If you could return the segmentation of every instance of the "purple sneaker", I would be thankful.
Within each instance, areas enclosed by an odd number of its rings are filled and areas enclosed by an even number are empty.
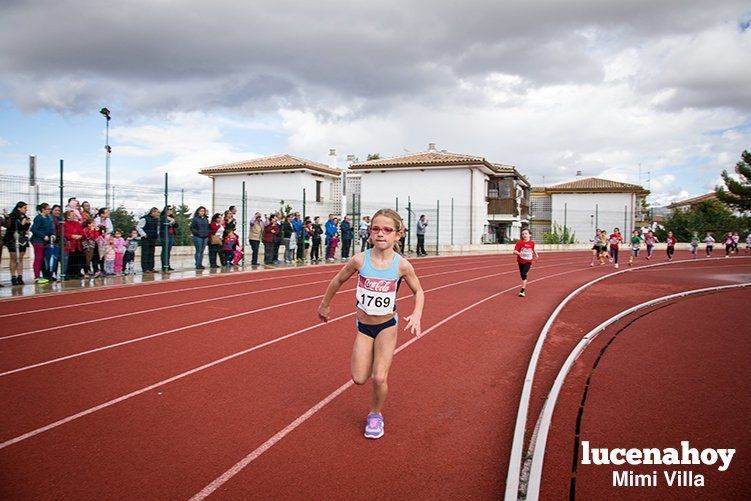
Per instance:
[[[373,439],[377,439],[384,435],[384,423],[382,414],[369,414],[366,421],[365,436],[367,438]]]

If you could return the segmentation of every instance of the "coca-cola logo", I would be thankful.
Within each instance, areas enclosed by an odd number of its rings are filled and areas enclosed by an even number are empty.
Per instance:
[[[376,292],[391,292],[395,290],[395,280],[375,279],[359,276],[359,286],[365,289]]]

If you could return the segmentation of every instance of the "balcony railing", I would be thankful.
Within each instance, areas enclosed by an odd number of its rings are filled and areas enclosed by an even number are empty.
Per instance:
[[[503,198],[493,198],[487,197],[488,207],[488,215],[498,215],[502,214],[515,216],[520,215],[524,218],[528,217],[529,213],[529,205],[524,203],[518,205],[515,199]]]

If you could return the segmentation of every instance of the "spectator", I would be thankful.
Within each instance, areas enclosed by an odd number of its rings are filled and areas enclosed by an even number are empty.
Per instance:
[[[273,258],[273,264],[279,264],[279,250],[281,246],[282,242],[282,229],[283,219],[280,211],[275,214],[275,223],[278,229],[278,232],[275,236],[275,244]]]
[[[81,239],[82,251],[84,258],[84,265],[83,270],[85,280],[86,279],[90,278],[90,273],[94,272],[95,278],[99,276],[99,258],[97,248],[97,240],[99,236],[99,232],[94,223],[93,219],[88,219],[84,224],[82,230],[83,239]],[[94,258],[95,250],[97,255],[95,260]]]
[[[54,235],[59,242],[61,235],[61,223],[62,209],[60,205],[54,204],[52,207],[50,215],[52,220],[53,226],[55,232]]]
[[[399,251],[402,256],[406,253],[406,249],[405,245],[407,232],[410,230],[408,228],[405,223],[403,230],[402,235],[399,241],[399,245],[400,247]]]
[[[19,201],[15,206],[11,214],[4,219],[4,224],[6,232],[3,238],[3,243],[10,253],[10,260],[9,265],[12,282],[12,285],[24,285],[23,278],[23,260],[29,243],[28,238],[28,232],[31,225],[31,222],[26,213],[28,209],[26,202]]]
[[[97,213],[97,215],[94,219],[95,226],[99,229],[100,227],[104,227],[104,234],[111,235],[114,230],[113,224],[109,216],[109,208],[100,208]]]
[[[303,260],[304,254],[304,250],[303,239],[304,241],[303,227],[304,225],[299,212],[295,212],[294,217],[292,220],[292,224],[296,237],[296,256],[292,259],[296,259],[298,262]]]
[[[303,262],[310,262],[310,252],[311,238],[313,233],[312,226],[312,222],[310,217],[306,216],[303,227]]]
[[[296,239],[294,228],[292,224],[292,215],[288,214],[285,218],[282,224],[282,244],[285,248],[284,253],[284,262],[287,264],[291,264],[295,256],[291,248],[291,244],[290,243],[292,239]]]
[[[328,262],[329,261],[334,261],[334,258],[339,241],[339,234],[337,231],[331,239],[329,249],[329,253],[327,257]]]
[[[331,240],[337,232],[337,226],[334,219],[333,214],[329,214],[327,222],[325,224],[325,235],[326,255],[326,259],[329,260]]]
[[[345,215],[340,225],[341,235],[342,248],[341,253],[341,258],[344,263],[349,259],[350,252],[354,238],[354,231],[350,222],[348,216]]]
[[[209,224],[209,260],[210,268],[213,269],[219,268],[217,261],[217,257],[220,253],[222,249],[224,231],[222,214],[218,213],[215,213],[212,218],[211,222]]]
[[[170,260],[171,250],[173,246],[175,232],[178,226],[177,222],[173,216],[173,206],[167,205],[161,213],[160,218],[160,231],[162,250],[160,254],[161,268],[163,272],[174,271],[170,264]]]
[[[237,222],[236,218],[237,208],[233,205],[228,208],[228,209],[224,214],[223,223],[224,231],[227,232],[232,231],[233,233],[236,229]]]
[[[83,249],[82,245],[83,231],[81,222],[76,213],[72,210],[68,210],[65,214],[64,232],[65,242],[65,253],[67,257],[67,269],[66,274],[67,278],[80,278],[84,275],[82,274],[83,266]]]
[[[89,220],[93,220],[94,219],[94,215],[93,215],[90,203],[88,201],[84,201],[81,205],[81,213],[83,221],[82,222],[85,226],[85,222]]]
[[[114,273],[118,275],[123,274],[123,262],[126,243],[124,238],[122,236],[122,231],[118,229],[114,231],[113,243],[115,254]]]
[[[140,238],[138,232],[135,228],[131,230],[131,236],[126,240],[125,251],[123,258],[123,262],[124,274],[135,274],[135,266],[134,268],[136,250],[138,249]]]
[[[359,252],[364,252],[369,246],[370,217],[371,216],[364,216],[362,221],[359,226],[358,235],[361,241],[361,251]]]
[[[428,225],[428,221],[425,215],[421,215],[417,223],[416,233],[417,237],[417,256],[427,256],[424,246],[425,236],[426,229]]]
[[[65,209],[66,213],[71,210],[73,219],[83,223],[83,217],[80,209],[78,200],[74,197],[68,198],[68,203]],[[68,220],[66,214],[65,219],[66,223]]]
[[[137,225],[137,229],[138,233],[141,238],[142,249],[141,258],[141,265],[143,273],[151,273],[156,272],[155,267],[155,261],[154,256],[156,243],[159,237],[159,218],[160,212],[158,208],[152,207],[149,212],[140,219]]]
[[[231,267],[233,264],[233,259],[239,243],[239,239],[234,233],[234,231],[230,229],[229,230],[225,229],[223,240],[222,255],[222,265],[224,266]]]
[[[311,233],[311,239],[312,243],[311,252],[311,263],[320,263],[320,258],[321,236],[323,233],[323,229],[320,223],[320,219],[317,215],[313,221]]]
[[[254,219],[250,222],[249,235],[249,242],[251,247],[252,255],[251,265],[255,266],[259,265],[258,260],[260,243],[263,233],[264,225],[260,212],[255,212]]]
[[[276,222],[276,215],[271,213],[269,220],[264,229],[263,237],[264,245],[264,264],[269,265],[273,263],[274,254],[276,247],[275,239],[280,232],[279,227]]]
[[[38,213],[35,217],[30,230],[31,234],[30,240],[31,244],[34,249],[34,258],[33,267],[35,282],[38,284],[44,284],[49,283],[48,273],[43,273],[44,267],[44,249],[50,242],[50,237],[54,235],[54,230],[52,220],[49,215],[50,211],[50,207],[48,203],[43,203],[37,206]]]
[[[201,270],[206,268],[202,265],[203,255],[206,248],[210,231],[206,207],[200,206],[194,213],[194,215],[191,221],[190,228],[195,249],[195,268]]]

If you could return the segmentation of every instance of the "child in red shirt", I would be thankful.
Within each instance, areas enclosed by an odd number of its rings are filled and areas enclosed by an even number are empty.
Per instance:
[[[678,240],[673,236],[673,232],[669,230],[666,240],[667,247],[666,249],[668,260],[671,261],[675,250],[675,246]]]
[[[621,234],[619,228],[615,227],[613,234],[611,234],[609,238],[610,248],[610,255],[614,264],[614,268],[619,268],[618,260],[619,244],[624,242]]]
[[[225,232],[223,240],[223,260],[222,264],[226,266],[231,266],[233,262],[234,254],[236,249],[239,244],[239,239],[232,230],[226,231]]]
[[[521,240],[517,241],[513,252],[517,257],[517,261],[522,281],[522,287],[518,295],[520,297],[525,297],[525,292],[527,281],[527,275],[534,260],[539,259],[539,255],[535,249],[535,244],[531,239],[531,232],[527,227],[521,230]]]

